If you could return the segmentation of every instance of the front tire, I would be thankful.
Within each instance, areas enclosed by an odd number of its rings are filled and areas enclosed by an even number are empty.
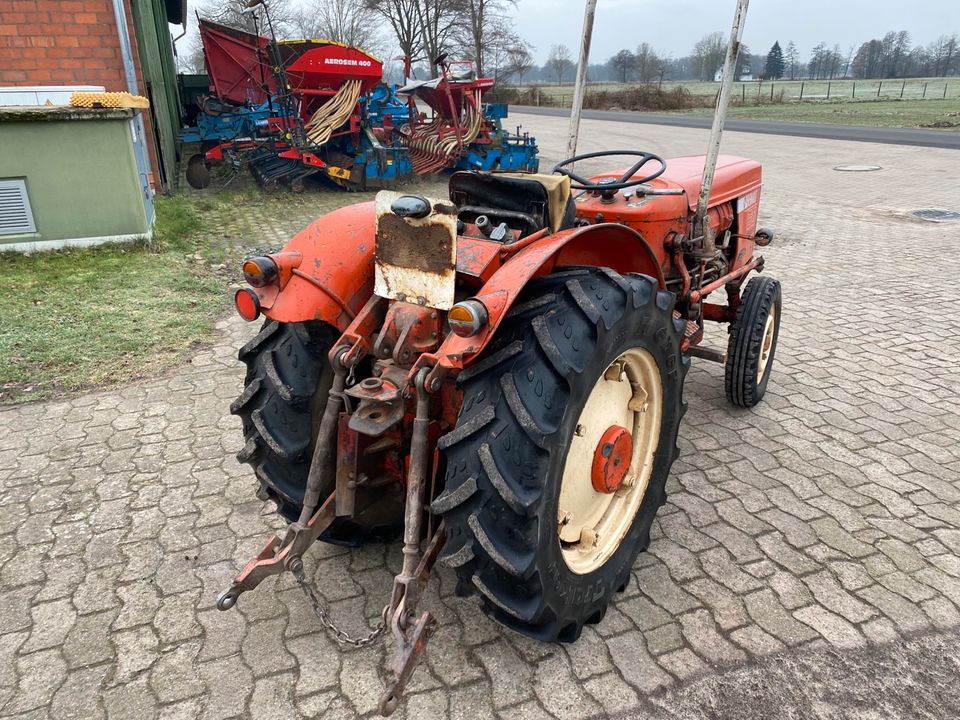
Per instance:
[[[763,275],[752,278],[742,295],[741,301],[730,329],[727,359],[725,367],[725,390],[728,400],[734,405],[747,408],[757,405],[765,394],[772,369],[778,339],[781,315],[782,296],[780,283],[772,277]]]
[[[459,378],[464,394],[457,426],[439,442],[447,457],[446,485],[431,507],[444,518],[448,534],[443,559],[457,570],[461,590],[478,592],[487,612],[504,625],[537,639],[574,641],[585,623],[600,621],[614,593],[626,585],[636,555],[647,547],[654,516],[665,500],[665,482],[678,452],[676,440],[683,411],[682,386],[688,363],[679,350],[684,323],[673,319],[674,295],[657,289],[656,281],[644,276],[621,276],[607,269],[581,269],[559,272],[531,284],[526,301],[517,305],[501,326],[494,344]],[[595,439],[596,428],[583,428],[582,416],[597,386],[629,357],[644,358],[634,371],[624,365],[634,399],[643,383],[658,384],[655,436],[646,446],[652,449],[645,468],[629,467],[640,482],[610,492],[611,508],[618,493],[634,494],[631,503],[620,508],[618,522],[586,522],[573,539],[557,514],[562,510],[573,517],[611,513],[590,491],[594,470],[573,459],[583,438]],[[615,538],[584,563],[574,561],[580,552],[590,554],[604,543],[600,536],[594,546],[581,546],[594,539],[589,533],[605,527],[619,528]],[[573,497],[577,507],[560,508]],[[600,426],[610,420],[600,409]]]

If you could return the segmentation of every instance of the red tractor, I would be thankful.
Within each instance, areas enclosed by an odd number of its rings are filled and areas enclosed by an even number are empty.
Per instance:
[[[373,202],[346,207],[321,217],[274,255],[250,258],[242,266],[249,287],[236,292],[236,307],[245,320],[267,319],[260,333],[239,352],[247,367],[245,388],[231,409],[242,418],[245,444],[238,458],[254,467],[261,498],[273,500],[291,525],[284,537],[273,537],[221,596],[218,606],[225,610],[266,576],[289,569],[297,576],[325,624],[333,625],[304,579],[302,555],[317,538],[348,544],[403,533],[404,562],[380,625],[360,644],[389,629],[399,646],[381,711],[391,713],[435,624],[429,613],[416,611],[419,591],[437,557],[456,570],[459,592],[477,594],[486,613],[513,630],[546,641],[575,641],[585,623],[600,622],[614,594],[626,586],[636,555],[645,549],[677,450],[677,434],[685,406],[681,391],[691,356],[724,362],[727,398],[735,405],[750,407],[762,398],[770,376],[780,322],[781,286],[768,276],[746,277],[764,266],[754,248],[770,243],[771,233],[757,229],[762,167],[744,158],[720,156],[707,206],[697,213],[704,157],[662,158],[643,152],[587,154],[558,164],[551,175],[454,173],[446,200],[382,191]],[[610,155],[632,156],[630,168],[584,178],[571,168],[574,163]],[[700,347],[706,320],[730,324],[727,352]],[[721,288],[726,302],[707,302]]]

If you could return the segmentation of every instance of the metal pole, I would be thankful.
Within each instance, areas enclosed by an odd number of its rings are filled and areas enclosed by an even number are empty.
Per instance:
[[[729,102],[729,97],[735,74],[736,66],[749,0],[737,0],[737,5],[733,21],[722,74],[720,91],[718,97],[705,163],[693,229],[694,238],[702,238],[703,245],[700,249],[704,252],[713,252],[713,240],[704,236],[710,231],[706,218],[723,129]]]
[[[568,132],[567,157],[574,157],[576,153],[581,113],[583,101],[588,60],[597,0],[587,0],[586,2],[578,66]]]

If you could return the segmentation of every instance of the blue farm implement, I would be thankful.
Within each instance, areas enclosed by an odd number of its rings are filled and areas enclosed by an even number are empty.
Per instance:
[[[382,83],[382,62],[362,50],[332,42],[308,40],[279,41],[201,20],[200,29],[212,95],[202,99],[196,125],[181,131],[181,142],[201,142],[203,152],[189,159],[186,180],[195,188],[208,187],[212,163],[227,162],[237,168],[246,167],[263,186],[283,182],[298,191],[308,175],[319,175],[347,189],[390,186],[401,179],[454,168],[487,171],[537,172],[538,164],[536,140],[523,132],[511,133],[502,126],[508,110],[504,104],[483,104],[483,94],[493,86],[493,79],[476,78],[470,63],[437,61],[440,78],[410,83],[400,89]]]

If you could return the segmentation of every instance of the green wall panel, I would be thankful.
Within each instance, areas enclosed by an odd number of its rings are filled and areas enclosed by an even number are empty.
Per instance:
[[[38,233],[31,236],[0,236],[0,245],[28,241],[39,242],[122,235],[145,235],[149,230],[133,152],[130,124],[126,119],[91,120],[0,122],[0,178],[24,178]]]

